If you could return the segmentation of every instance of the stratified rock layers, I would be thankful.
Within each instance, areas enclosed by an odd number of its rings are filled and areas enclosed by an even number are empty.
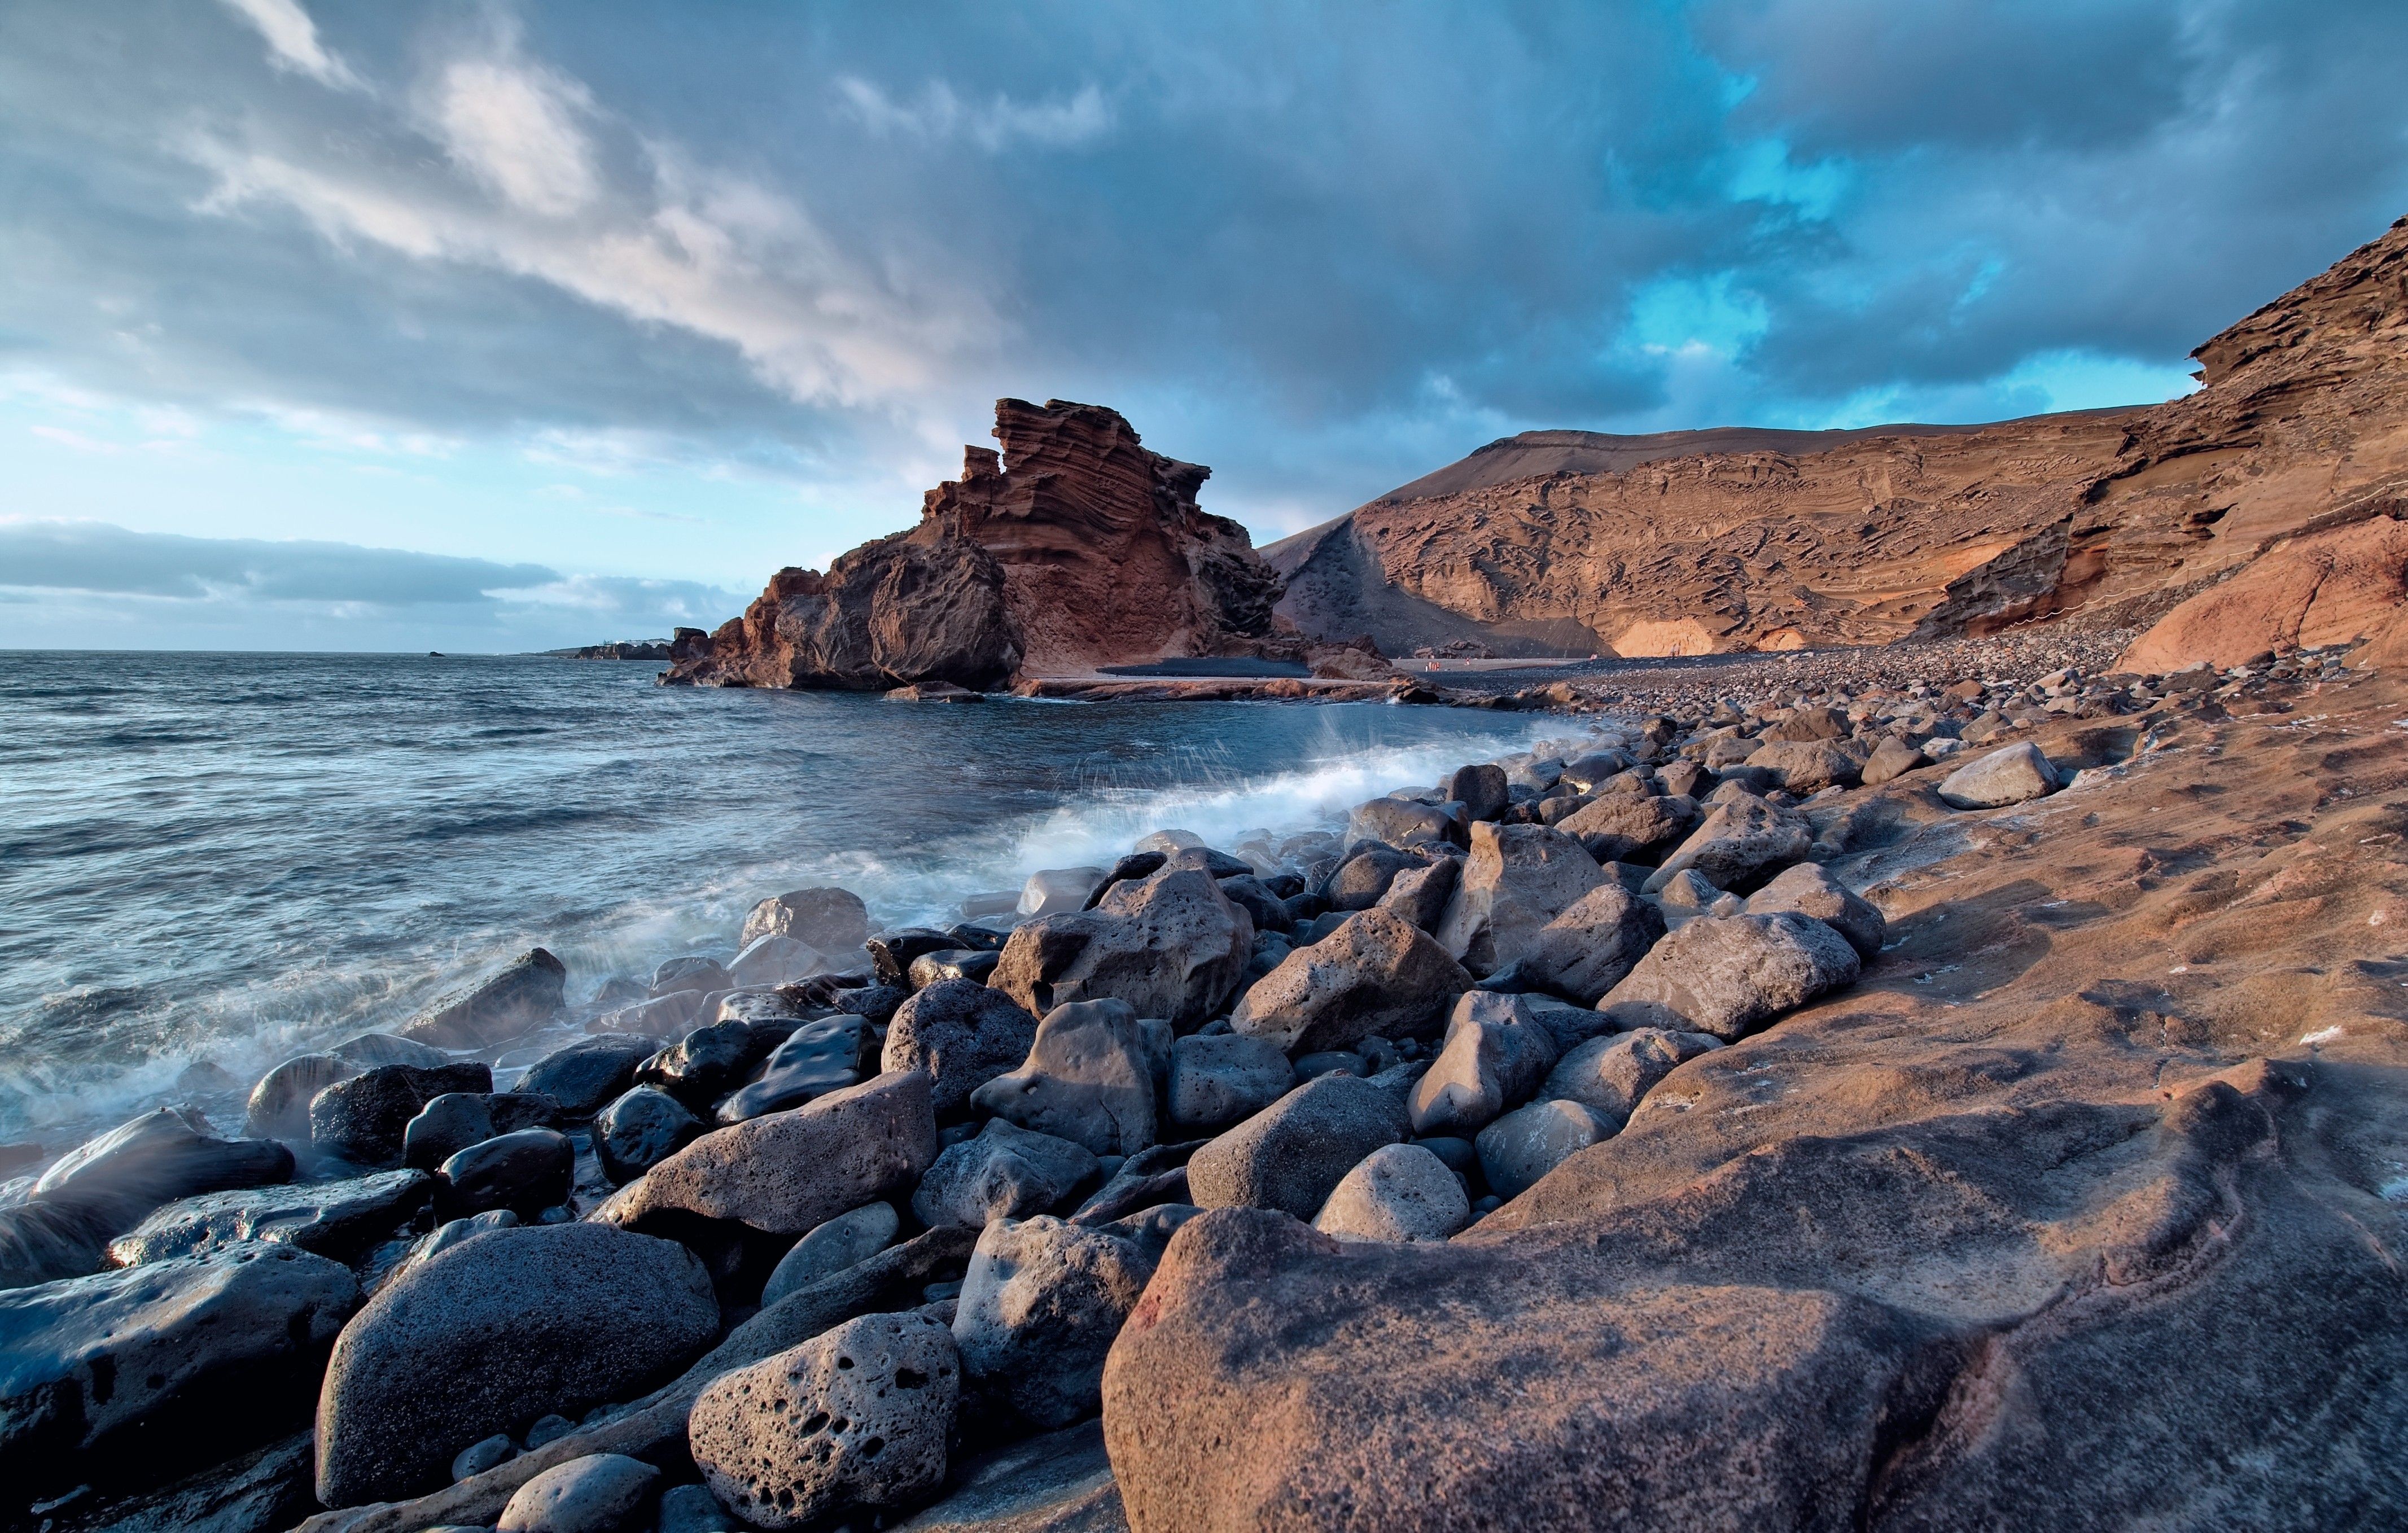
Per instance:
[[[1080,675],[1103,665],[1150,663],[1164,657],[1269,652],[1272,621],[1281,583],[1237,523],[1200,510],[1197,493],[1211,470],[1150,451],[1122,416],[1100,406],[998,400],[994,434],[1002,451],[968,447],[963,475],[927,493],[919,526],[843,554],[826,572],[781,569],[744,615],[710,635],[680,629],[666,680],[679,683],[869,690],[938,681],[980,689],[1025,676]]]

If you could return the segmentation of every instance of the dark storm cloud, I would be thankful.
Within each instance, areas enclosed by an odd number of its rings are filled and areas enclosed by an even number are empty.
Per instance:
[[[699,460],[742,460],[807,480],[983,432],[983,402],[1005,393],[1119,403],[1163,450],[1213,464],[1224,507],[1309,501],[1331,511],[1511,429],[1809,420],[1870,390],[1904,402],[2002,401],[1991,383],[2034,353],[2075,350],[2161,365],[2408,211],[2407,100],[2408,12],[2394,0],[1722,0],[1701,5],[1030,7],[802,7],[87,5],[21,0],[0,27],[0,365],[188,408],[337,410],[460,435],[629,428]],[[1713,294],[1698,335],[1657,333],[1696,300]]]

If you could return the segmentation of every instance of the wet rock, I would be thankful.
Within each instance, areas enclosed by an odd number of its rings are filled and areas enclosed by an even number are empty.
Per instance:
[[[1856,979],[1862,964],[1854,948],[1830,926],[1810,917],[1785,914],[1698,917],[1669,935],[1598,1005],[1622,1026],[1656,1025],[1677,1031],[1702,1031],[1730,1042],[1785,1011]]]
[[[886,1071],[921,1070],[931,1076],[934,1108],[939,1118],[951,1120],[968,1108],[970,1092],[1024,1062],[1036,1037],[1039,1020],[999,990],[963,980],[941,981],[920,990],[896,1010],[883,1045],[882,1065]]]
[[[821,953],[830,954],[853,954],[852,962],[858,962],[858,951],[871,934],[867,911],[859,897],[841,888],[823,886],[793,891],[761,900],[747,914],[738,943],[745,946],[764,936],[781,936],[797,940]]]
[[[1116,998],[1058,1005],[1040,1021],[1025,1063],[1016,1070],[996,1077],[971,1092],[971,1105],[1026,1128],[1068,1139],[1097,1154],[1128,1154],[1154,1142],[1155,1089],[1151,1050],[1134,1010]]]
[[[311,1053],[290,1058],[269,1070],[254,1086],[248,1100],[244,1134],[248,1138],[307,1140],[309,1136],[308,1110],[311,1100],[327,1086],[357,1073],[362,1067],[330,1053]]]
[[[1272,1039],[1232,1033],[1182,1038],[1173,1044],[1167,1101],[1168,1118],[1184,1128],[1216,1131],[1240,1121],[1274,1102],[1295,1084],[1295,1072],[1280,1045]]]
[[[278,1426],[270,1405],[306,1389],[320,1353],[358,1302],[358,1285],[345,1266],[289,1245],[258,1244],[0,1292],[0,1480],[18,1491],[73,1483],[84,1471],[74,1455],[112,1450],[131,1428],[170,1442],[186,1434],[243,1447]]]
[[[444,1223],[413,1243],[401,1271],[423,1262],[476,1236],[496,1230],[517,1228],[523,1223],[515,1213],[506,1210],[496,1210]]]
[[[623,1184],[639,1177],[706,1131],[702,1122],[672,1096],[657,1087],[638,1086],[622,1095],[598,1114],[594,1125],[594,1149],[604,1172],[613,1182]]]
[[[1742,894],[1769,881],[1777,871],[1805,857],[1813,842],[1813,828],[1803,814],[1770,804],[1751,794],[1738,794],[1721,803],[1645,882],[1647,893],[1658,892],[1683,871],[1694,871],[1716,888]]]
[[[280,1183],[289,1181],[295,1168],[292,1152],[275,1139],[222,1139],[210,1133],[206,1118],[190,1109],[160,1109],[141,1115],[70,1151],[36,1181],[30,1195],[34,1201],[93,1211],[114,1225],[109,1233],[131,1228],[163,1204],[205,1193]]]
[[[769,1054],[759,1079],[744,1086],[718,1106],[719,1122],[732,1124],[793,1108],[861,1082],[860,1058],[870,1039],[867,1024],[859,1017],[838,1016],[805,1023]]]
[[[641,1460],[618,1454],[596,1454],[574,1459],[538,1472],[512,1495],[496,1524],[495,1533],[614,1533],[643,1528],[661,1470]]]
[[[1042,1015],[1060,1004],[1108,999],[1125,1001],[1139,1015],[1165,1019],[1180,1028],[1191,1028],[1215,1014],[1236,990],[1251,955],[1254,929],[1250,916],[1222,895],[1211,876],[1200,870],[1168,867],[1141,881],[1114,884],[1093,910],[1041,918],[1016,927],[989,982],[1034,1015]]]
[[[1629,769],[1636,764],[1632,755],[1622,750],[1609,749],[1578,755],[1565,764],[1558,780],[1583,791],[1589,791]]]
[[[1374,841],[1341,863],[1332,874],[1321,893],[1331,910],[1353,912],[1378,905],[1399,872],[1430,867],[1430,859]]]
[[[1472,979],[1433,938],[1392,912],[1376,909],[1348,915],[1326,938],[1296,951],[1245,994],[1230,1016],[1233,1032],[1268,1039],[1289,1053],[1342,1047],[1367,1037],[1426,1038],[1439,1033],[1447,1009]]]
[[[1439,807],[1393,797],[1381,797],[1358,805],[1351,811],[1345,838],[1348,842],[1377,841],[1403,851],[1446,844],[1465,845],[1467,822]]]
[[[874,1026],[886,1026],[904,1002],[910,997],[910,992],[898,985],[874,983],[869,985],[836,991],[829,1004],[840,1012],[861,1016]]]
[[[1662,913],[1643,898],[1633,895],[1617,881],[1611,881],[1586,892],[1531,937],[1519,963],[1536,984],[1589,1007],[1623,979],[1666,932]]]
[[[641,1083],[658,1085],[695,1109],[706,1108],[714,1097],[742,1082],[792,1031],[791,1025],[730,1020],[698,1027],[638,1067],[635,1078]]]
[[[404,1164],[412,1168],[430,1169],[459,1151],[500,1135],[551,1125],[560,1117],[556,1103],[541,1094],[515,1092],[507,1094],[449,1093],[432,1098],[404,1128]]]
[[[754,1527],[796,1528],[846,1509],[894,1509],[908,1505],[941,1486],[960,1383],[960,1360],[951,1331],[924,1316],[902,1312],[853,1319],[796,1347],[714,1380],[695,1402],[688,1425],[688,1449],[712,1493]]]
[[[867,944],[878,982],[909,989],[910,967],[914,960],[926,954],[952,951],[962,946],[950,932],[923,927],[910,927],[882,932],[870,938]]]
[[[891,1244],[899,1229],[900,1218],[889,1203],[873,1202],[827,1221],[801,1238],[779,1262],[764,1287],[760,1303],[765,1309],[794,1292],[869,1258]]]
[[[441,1048],[391,1034],[373,1032],[354,1036],[336,1045],[329,1053],[362,1070],[391,1065],[407,1065],[423,1068],[437,1067],[451,1062]]]
[[[490,1067],[470,1061],[429,1068],[402,1065],[375,1067],[328,1086],[310,1103],[311,1141],[319,1150],[361,1167],[395,1168],[402,1165],[407,1126],[431,1100],[448,1093],[489,1094],[493,1088]]]
[[[1440,784],[1440,792],[1443,799],[1461,803],[1468,817],[1474,821],[1494,820],[1510,803],[1506,773],[1496,765],[1479,764],[1459,767]]]
[[[724,969],[729,984],[739,987],[765,987],[800,981],[831,967],[825,955],[803,942],[789,937],[771,934],[759,937],[745,944]]]
[[[1188,1180],[1195,1204],[1207,1208],[1240,1206],[1278,1209],[1308,1220],[1317,1213],[1339,1181],[1374,1149],[1407,1139],[1411,1126],[1400,1095],[1370,1082],[1348,1076],[1326,1076],[1306,1083],[1197,1152],[1187,1164]]]
[[[936,1159],[939,1141],[925,1073],[894,1072],[816,1099],[808,1105],[707,1133],[613,1195],[593,1217],[623,1225],[636,1225],[651,1213],[671,1211],[738,1221],[767,1234],[798,1235],[842,1212],[911,1184]]]
[[[1022,1217],[1053,1211],[1098,1175],[1098,1158],[1080,1142],[1020,1127],[999,1117],[989,1122],[977,1136],[944,1149],[923,1179],[910,1203],[915,1216],[929,1226],[954,1225],[978,1228],[1000,1218]]]
[[[1125,1224],[1087,1226],[1048,1217],[997,1221],[985,1226],[968,1267],[952,1327],[966,1377],[999,1392],[1021,1416],[1041,1427],[1062,1427],[1100,1410],[1100,1383],[1107,1352],[1145,1289],[1175,1221],[1140,1217]]]
[[[1376,907],[1398,915],[1423,931],[1432,931],[1439,924],[1453,895],[1461,870],[1461,859],[1443,856],[1424,868],[1410,868],[1398,871]]]
[[[1894,737],[1885,737],[1875,748],[1861,770],[1861,781],[1866,787],[1878,786],[1927,764],[1928,759],[1923,751],[1909,741]]]
[[[1692,799],[1669,795],[1618,793],[1599,796],[1555,822],[1554,827],[1575,838],[1598,863],[1656,860],[1676,847],[1699,823],[1701,815]]]
[[[1000,952],[994,949],[967,950],[953,949],[925,953],[912,960],[907,975],[909,988],[915,992],[931,984],[950,981],[965,981],[983,984],[999,963]]]
[[[1375,1151],[1342,1178],[1313,1222],[1313,1228],[1340,1239],[1385,1241],[1444,1239],[1469,1224],[1470,1209],[1462,1180],[1436,1153],[1419,1144],[1393,1144]]]
[[[1772,784],[1800,797],[1831,786],[1855,787],[1860,780],[1860,765],[1856,757],[1828,739],[1777,741],[1768,743],[1746,758],[1744,766],[1766,772]]]
[[[1484,1177],[1494,1193],[1507,1200],[1519,1196],[1570,1155],[1610,1137],[1615,1131],[1583,1103],[1566,1099],[1539,1100],[1500,1117],[1481,1131],[1475,1141]]]
[[[1867,964],[1876,959],[1886,939],[1886,922],[1878,909],[1842,884],[1821,865],[1801,863],[1784,871],[1747,899],[1745,910],[1750,914],[1795,913],[1819,919],[1841,933]]]
[[[2028,740],[1988,753],[1953,771],[1938,787],[1941,799],[1958,809],[1989,809],[2028,801],[2057,791],[2061,780],[2044,755]]]
[[[1471,996],[1466,996],[1452,1016],[1441,1050],[1408,1095],[1407,1105],[1413,1133],[1425,1135],[1469,1134],[1535,1093],[1558,1057],[1552,1037],[1543,1028],[1518,1022],[1485,1019]]]
[[[633,1084],[635,1072],[644,1060],[666,1045],[658,1040],[634,1034],[584,1038],[543,1056],[526,1071],[515,1088],[517,1092],[538,1094],[553,1099],[562,1113],[576,1120],[592,1116]]]
[[[1438,942],[1473,975],[1485,975],[1523,958],[1537,932],[1586,893],[1610,881],[1598,863],[1572,836],[1542,826],[1479,824],[1472,829],[1470,850],[1446,913],[1434,935]]]
[[[630,1398],[698,1354],[717,1334],[719,1315],[709,1275],[685,1247],[599,1225],[585,1223],[505,1229],[477,1236],[396,1275],[343,1330],[329,1362],[318,1411],[318,1498],[331,1508],[416,1494],[444,1483],[452,1457],[470,1444],[552,1411],[576,1416],[597,1403]]]
[[[441,1163],[437,1174],[435,1203],[439,1218],[458,1218],[506,1208],[526,1219],[566,1201],[572,1182],[576,1150],[566,1137],[550,1129],[532,1128],[497,1136],[459,1151]]]
[[[1015,908],[1019,915],[1033,917],[1077,911],[1087,908],[1090,895],[1098,892],[1107,876],[1107,869],[1090,867],[1047,869],[1031,874],[1025,881]]]
[[[432,1179],[421,1170],[400,1170],[340,1182],[220,1192],[179,1200],[159,1209],[129,1233],[111,1241],[108,1252],[112,1265],[128,1267],[208,1253],[253,1241],[280,1242],[348,1264],[391,1235],[429,1201]]]
[[[1105,893],[1119,882],[1141,880],[1159,870],[1168,862],[1170,852],[1178,849],[1167,848],[1140,850],[1118,859],[1087,896],[1081,909],[1092,910],[1096,906]]]
[[[1709,1034],[1642,1028],[1632,1032],[1593,1039],[1565,1055],[1547,1078],[1541,1094],[1546,1098],[1576,1101],[1590,1109],[1611,1132],[1619,1132],[1644,1096],[1682,1063],[1722,1046],[1722,1041]]]
[[[537,947],[474,987],[443,999],[401,1028],[402,1039],[448,1049],[482,1049],[557,1022],[564,1010],[565,965],[547,951]]]

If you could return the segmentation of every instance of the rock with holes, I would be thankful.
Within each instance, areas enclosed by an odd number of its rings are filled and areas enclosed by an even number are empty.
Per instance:
[[[1461,867],[1461,858],[1446,855],[1425,867],[1410,868],[1398,872],[1378,902],[1377,908],[1397,914],[1425,932],[1433,930],[1442,919],[1455,886]]]
[[[1025,1216],[1054,1210],[1099,1173],[1097,1156],[1075,1141],[1020,1127],[999,1117],[989,1122],[978,1136],[945,1148],[922,1180],[910,1202],[914,1215],[928,1226],[953,1225],[979,1228],[998,1218]]]
[[[641,1460],[615,1453],[586,1455],[549,1468],[531,1478],[509,1497],[495,1526],[495,1533],[617,1533],[644,1527],[661,1470]]]
[[[1107,1352],[1140,1297],[1181,1215],[1171,1210],[1152,1210],[1114,1224],[1089,1227],[1049,1217],[998,1221],[985,1226],[968,1265],[952,1327],[967,1378],[1000,1392],[1022,1416],[1042,1427],[1063,1427],[1100,1409],[1100,1383]]]
[[[1408,1094],[1407,1104],[1414,1133],[1421,1135],[1469,1135],[1535,1093],[1558,1057],[1553,1038],[1545,1028],[1517,1020],[1491,1019],[1468,994],[1453,1014],[1440,1052]]]
[[[533,1031],[558,1020],[564,1010],[565,965],[546,950],[537,947],[474,986],[440,1001],[402,1027],[400,1038],[445,1049],[481,1049]]]
[[[1749,914],[1796,913],[1821,920],[1844,937],[1866,963],[1873,962],[1886,939],[1885,919],[1877,908],[1841,883],[1822,865],[1806,863],[1786,869],[1748,898],[1745,908]]]
[[[894,1011],[883,1046],[882,1067],[889,1071],[923,1069],[932,1077],[933,1106],[940,1120],[950,1120],[965,1112],[971,1091],[1024,1063],[1036,1038],[1039,1020],[998,989],[967,980],[940,980],[913,994]]]
[[[1213,1016],[1240,984],[1251,955],[1255,927],[1250,915],[1220,892],[1212,876],[1203,869],[1168,865],[1148,878],[1111,884],[1092,910],[1038,918],[1015,927],[988,982],[1034,1015],[1044,1015],[1059,1005],[1114,998],[1129,1004],[1136,1015],[1163,1019],[1190,1029]]]
[[[1832,926],[1811,917],[1784,913],[1699,916],[1664,938],[1598,1005],[1620,1027],[1659,1026],[1677,1031],[1703,1031],[1729,1042],[1818,996],[1855,981],[1862,965],[1856,952]]]
[[[1668,856],[1645,883],[1646,893],[1661,891],[1681,872],[1692,870],[1717,889],[1744,893],[1760,886],[1782,868],[1805,858],[1813,843],[1813,830],[1805,815],[1741,791],[1720,803],[1698,827]]]
[[[988,1082],[970,1094],[973,1106],[1028,1129],[1071,1140],[1097,1154],[1130,1154],[1154,1144],[1156,1101],[1153,1051],[1136,1012],[1124,1001],[1105,999],[1057,1006],[1039,1024],[1024,1065]]]
[[[1591,890],[1612,880],[1576,838],[1542,825],[1499,825],[1483,823],[1472,826],[1469,851],[1446,913],[1434,935],[1439,943],[1474,976],[1484,976],[1521,960],[1538,931]]]
[[[1378,1149],[1345,1175],[1312,1223],[1315,1229],[1342,1240],[1390,1241],[1444,1239],[1468,1225],[1471,1211],[1463,1182],[1434,1151],[1418,1144],[1396,1144]]]
[[[2057,773],[2037,746],[2027,740],[1981,757],[1952,772],[1939,786],[1938,794],[1944,802],[1959,809],[1989,809],[2028,801],[2054,792],[2061,785]]]
[[[1295,1084],[1295,1072],[1286,1054],[1273,1039],[1233,1033],[1182,1037],[1173,1043],[1167,1096],[1168,1117],[1182,1128],[1215,1131],[1240,1122],[1275,1101]]]
[[[1684,797],[1631,793],[1610,793],[1598,797],[1557,821],[1555,828],[1576,838],[1598,863],[1654,860],[1672,849],[1698,824],[1701,816],[1693,800]]]
[[[1191,1196],[1198,1207],[1245,1206],[1283,1210],[1300,1219],[1312,1219],[1344,1175],[1373,1151],[1406,1139],[1411,1128],[1401,1094],[1371,1081],[1342,1075],[1328,1075],[1311,1081],[1196,1152],[1186,1166]]]
[[[1617,1133],[1646,1094],[1682,1063],[1722,1046],[1721,1040],[1705,1033],[1670,1031],[1649,1027],[1627,1033],[1590,1039],[1563,1056],[1541,1088],[1543,1097],[1580,1102]]]
[[[1537,984],[1556,995],[1590,1007],[1624,978],[1666,932],[1665,920],[1656,906],[1625,889],[1618,881],[1608,881],[1580,896],[1530,938],[1522,958],[1523,972]]]
[[[893,1072],[815,1099],[802,1108],[773,1113],[706,1134],[615,1193],[592,1217],[626,1227],[638,1227],[653,1213],[680,1212],[738,1222],[766,1234],[800,1235],[830,1218],[914,1183],[937,1158],[939,1140],[925,1072]]]
[[[853,1508],[874,1512],[905,1507],[942,1485],[961,1379],[960,1358],[951,1331],[920,1313],[863,1315],[756,1364],[724,1374],[702,1391],[688,1419],[690,1454],[714,1495],[752,1526],[768,1529],[798,1528]]]
[[[684,1246],[591,1223],[506,1228],[475,1236],[394,1276],[342,1332],[327,1367],[317,1418],[317,1496],[330,1508],[417,1494],[446,1483],[452,1458],[471,1443],[555,1412],[575,1418],[599,1403],[628,1399],[691,1360],[718,1335],[719,1311],[707,1270]]]
[[[1472,983],[1471,977],[1434,938],[1390,910],[1372,909],[1346,917],[1326,938],[1294,952],[1245,993],[1230,1016],[1231,1028],[1240,1035],[1269,1039],[1289,1053],[1345,1048],[1373,1035],[1392,1039],[1433,1037],[1441,1029],[1448,1006]]]

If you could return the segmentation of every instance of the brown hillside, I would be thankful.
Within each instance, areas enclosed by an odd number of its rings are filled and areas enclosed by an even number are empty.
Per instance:
[[[1290,581],[1279,610],[1311,635],[1370,633],[1391,654],[1462,638],[1512,652],[1605,651],[1650,654],[1886,642],[1906,637],[1982,633],[2030,619],[2060,618],[2098,626],[2144,623],[2284,540],[2408,508],[2408,219],[2383,236],[2198,348],[2205,387],[2165,406],[2043,416],[1966,429],[1904,425],[1830,434],[1727,430],[1634,437],[1553,431],[1512,437],[1264,552]]]

